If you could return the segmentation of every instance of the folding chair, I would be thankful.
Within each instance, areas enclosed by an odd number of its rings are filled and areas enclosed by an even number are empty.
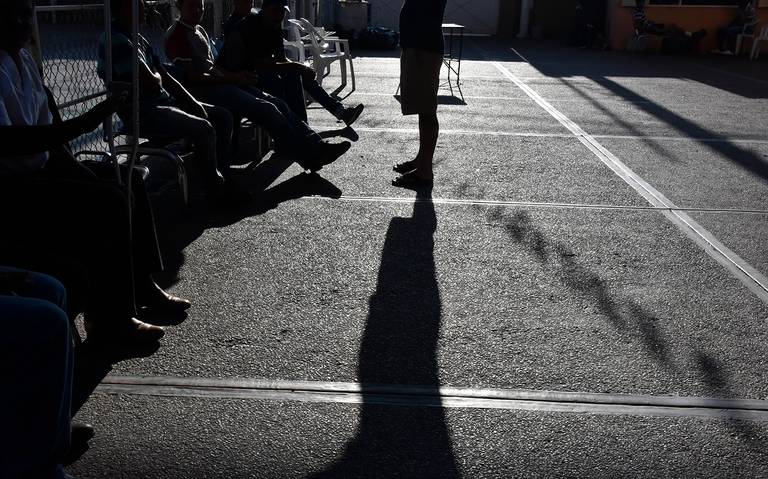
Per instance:
[[[758,22],[753,22],[753,23],[745,25],[744,26],[741,33],[737,34],[736,41],[734,52],[735,56],[740,54],[744,39],[751,39],[754,43],[755,39],[755,33],[758,27]]]
[[[761,51],[762,43],[764,42],[768,42],[768,26],[764,26],[761,30],[759,35],[753,39],[752,52],[751,50],[750,58],[753,60],[757,60]]]

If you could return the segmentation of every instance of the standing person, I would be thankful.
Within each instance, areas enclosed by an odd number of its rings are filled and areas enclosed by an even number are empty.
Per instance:
[[[200,24],[204,11],[204,0],[176,0],[181,16],[167,31],[165,37],[165,52],[181,70],[185,86],[198,98],[206,102],[226,109],[236,117],[245,117],[266,129],[275,142],[276,151],[295,153],[299,164],[306,169],[317,171],[341,157],[351,146],[349,142],[335,144],[323,142],[319,135],[298,118],[282,100],[267,94],[255,87],[257,77],[251,72],[233,73],[222,70],[214,65],[214,58],[207,32]]]
[[[285,55],[282,27],[287,12],[289,12],[288,0],[263,0],[262,7],[258,13],[251,15],[252,0],[237,0],[232,15],[235,20],[227,23],[231,32],[227,37],[217,63],[224,69],[235,72],[256,72],[259,76],[259,87],[264,91],[285,101],[300,119],[307,121],[306,105],[303,92],[307,92],[325,109],[348,126],[352,125],[358,118],[365,107],[361,103],[353,107],[345,107],[341,101],[329,95],[319,83],[314,69],[301,63],[290,61]]]
[[[415,159],[397,164],[392,168],[401,175],[392,181],[393,185],[399,187],[415,187],[432,184],[433,178],[433,159],[439,133],[439,123],[437,115],[439,76],[443,61],[444,47],[443,43],[442,22],[447,0],[406,0],[400,14],[401,62],[401,105],[403,115],[418,115],[419,127],[419,150]]]
[[[757,23],[757,16],[754,5],[752,0],[742,0],[738,6],[737,14],[730,24],[719,29],[717,33],[717,49],[712,52],[729,55],[734,53],[728,47],[729,40],[739,34],[744,33],[753,33],[755,24]]]

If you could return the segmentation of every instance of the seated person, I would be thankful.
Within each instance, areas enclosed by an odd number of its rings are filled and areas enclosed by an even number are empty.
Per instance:
[[[697,41],[706,35],[706,30],[703,29],[696,32],[691,32],[685,31],[674,25],[666,25],[649,20],[645,12],[645,8],[646,0],[636,0],[636,5],[633,11],[633,19],[635,30],[640,34],[645,34],[663,36],[681,37],[682,36],[690,37],[692,40]]]
[[[712,52],[717,53],[730,54],[734,53],[728,49],[728,44],[730,39],[735,37],[739,34],[744,33],[750,34],[754,32],[754,27],[757,22],[757,16],[753,0],[742,0],[738,6],[736,17],[732,20],[730,24],[718,30],[717,35],[717,49]]]
[[[602,14],[605,10],[605,4],[596,0],[577,0],[575,7],[573,39],[573,44],[581,48],[591,48],[595,47],[603,49],[607,49],[607,43],[602,32],[604,29],[604,19]]]
[[[234,10],[227,24],[231,33],[227,36],[218,61],[221,67],[233,72],[256,72],[259,76],[259,85],[261,89],[286,101],[293,111],[303,120],[307,120],[306,106],[302,89],[306,90],[320,105],[348,126],[354,123],[365,108],[361,103],[354,107],[346,107],[338,100],[330,96],[317,81],[314,69],[303,64],[288,60],[285,55],[282,32],[282,26],[288,7],[287,0],[263,0],[261,12],[251,14],[253,0],[236,0]]]
[[[139,113],[141,137],[186,138],[193,140],[196,165],[213,200],[219,204],[228,205],[248,202],[251,197],[226,180],[232,140],[232,117],[225,109],[200,103],[173,77],[167,72],[147,40],[140,35],[139,55],[140,101]],[[112,30],[112,81],[124,84],[131,85],[133,65],[133,46],[131,40],[132,4],[131,0],[111,0],[113,17]],[[98,45],[98,69],[101,77],[106,80],[106,40],[103,34]],[[131,111],[124,110],[118,112],[125,125],[131,125]],[[139,0],[140,17],[144,18],[144,0]],[[113,91],[115,87],[108,85]]]
[[[3,477],[65,478],[63,467],[71,442],[71,405],[73,374],[73,344],[69,321],[65,312],[66,292],[62,284],[50,276],[0,267],[0,320],[4,333],[0,339],[0,363],[5,364],[3,379],[7,391],[0,400],[0,410],[6,412],[3,433],[6,438],[0,458],[0,467]]]
[[[158,287],[150,275],[162,267],[151,210],[141,207],[142,201],[134,197],[133,222],[127,216],[129,201],[122,188],[110,182],[100,180],[75,160],[66,146],[66,142],[94,129],[117,108],[113,99],[102,102],[84,115],[65,122],[55,122],[37,66],[30,53],[22,47],[30,41],[32,30],[32,0],[10,0],[4,4],[0,24],[0,181],[0,215],[4,223],[4,234],[0,236],[0,251],[18,258],[27,256],[67,258],[83,266],[88,276],[85,312],[85,323],[89,341],[120,354],[140,353],[153,348],[164,333],[164,329],[137,320],[137,303],[155,311],[183,311],[189,307],[189,302],[170,296]]]
[[[282,100],[264,93],[255,87],[256,81],[255,75],[249,72],[231,73],[214,66],[214,60],[209,38],[205,30],[200,24],[204,11],[204,0],[176,0],[182,16],[166,32],[165,46],[166,54],[181,70],[184,83],[194,96],[208,103],[227,109],[235,117],[245,117],[266,129],[275,142],[276,150],[295,153],[300,157],[296,160],[305,168],[315,171],[334,161],[350,148],[350,142],[335,144],[326,143],[289,109]]]

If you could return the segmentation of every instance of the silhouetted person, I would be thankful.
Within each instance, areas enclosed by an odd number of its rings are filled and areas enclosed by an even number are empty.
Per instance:
[[[752,34],[754,30],[754,27],[757,22],[757,15],[755,9],[753,0],[742,0],[738,7],[737,14],[730,24],[718,30],[717,35],[717,48],[714,53],[732,54],[733,52],[727,47],[730,40],[739,34],[744,33]]]
[[[316,171],[339,158],[351,147],[349,142],[333,144],[322,141],[319,135],[293,113],[285,102],[273,96],[266,94],[256,87],[259,78],[252,72],[230,72],[214,65],[214,57],[207,32],[200,24],[204,11],[204,0],[176,0],[182,16],[166,31],[165,42],[166,55],[181,69],[184,84],[196,98],[210,104],[225,108],[236,118],[245,118],[265,128],[275,142],[276,151],[296,153],[298,162],[306,169]]]
[[[0,237],[0,252],[19,258],[30,257],[36,261],[35,267],[51,265],[45,258],[62,258],[76,262],[84,267],[87,274],[85,321],[89,341],[113,351],[124,349],[128,352],[152,348],[164,333],[163,329],[137,320],[138,306],[149,306],[159,311],[178,311],[188,308],[190,303],[169,295],[157,286],[151,275],[162,267],[151,210],[145,196],[134,198],[133,221],[129,222],[128,211],[129,199],[118,185],[98,179],[94,173],[76,161],[65,143],[94,129],[116,109],[117,103],[109,98],[78,118],[62,122],[51,107],[36,64],[24,46],[31,38],[33,13],[31,0],[11,0],[4,3],[0,17],[0,82],[8,82],[0,86],[0,215],[3,221],[3,233]]]
[[[636,0],[636,5],[633,11],[633,20],[636,31],[641,34],[645,34],[661,36],[679,37],[685,37],[690,39],[688,47],[693,46],[693,44],[705,36],[707,32],[704,29],[694,32],[685,31],[673,24],[669,25],[655,22],[649,19],[645,12],[645,8],[646,0]]]
[[[301,63],[290,61],[285,54],[282,27],[287,12],[289,12],[288,0],[264,0],[261,9],[258,13],[252,13],[253,0],[236,0],[232,15],[225,28],[229,30],[219,58],[219,65],[228,70],[236,72],[256,72],[259,77],[259,87],[266,92],[285,101],[300,119],[307,121],[306,106],[304,96],[304,90],[325,109],[348,126],[356,121],[364,109],[363,105],[359,104],[354,107],[345,107],[342,102],[328,94],[317,80],[315,70]]]
[[[401,175],[393,180],[392,185],[400,187],[414,187],[431,184],[433,180],[433,159],[439,133],[439,123],[437,114],[439,78],[444,52],[442,22],[447,0],[406,0],[400,13],[401,73],[401,106],[403,115],[418,115],[419,123],[419,150],[415,159],[394,165],[393,169]]]

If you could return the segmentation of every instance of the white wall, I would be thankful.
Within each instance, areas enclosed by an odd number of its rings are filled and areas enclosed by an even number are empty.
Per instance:
[[[467,26],[466,33],[489,34],[497,34],[499,9],[499,2],[505,0],[448,0],[444,21],[448,23],[457,23]],[[371,7],[371,26],[382,26],[398,30],[399,12],[404,0],[369,0]]]

